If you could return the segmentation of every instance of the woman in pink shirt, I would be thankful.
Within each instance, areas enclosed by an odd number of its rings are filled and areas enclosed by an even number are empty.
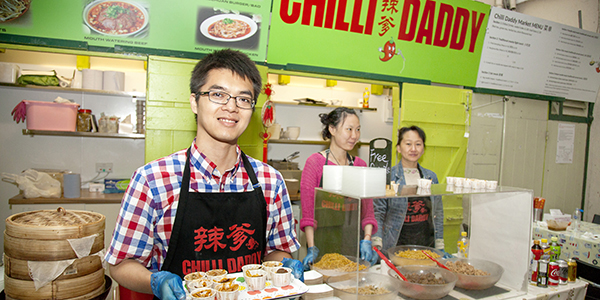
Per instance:
[[[317,225],[315,218],[315,188],[322,187],[323,165],[356,166],[367,167],[366,162],[358,157],[353,157],[349,153],[359,141],[360,135],[360,121],[355,111],[344,107],[339,107],[327,114],[323,113],[319,115],[323,125],[322,136],[324,140],[330,139],[329,149],[313,154],[308,158],[302,171],[301,184],[301,194],[302,216],[299,227],[305,232],[308,247],[307,254],[303,261],[304,269],[309,270],[309,264],[314,263],[319,254],[319,250],[315,244],[315,232]],[[374,217],[372,201],[362,199],[361,226],[365,237],[360,243],[360,258],[373,263],[377,260],[377,254],[372,250],[371,241],[371,234],[377,232],[377,223]],[[328,243],[332,241],[329,236],[324,238],[329,239]]]

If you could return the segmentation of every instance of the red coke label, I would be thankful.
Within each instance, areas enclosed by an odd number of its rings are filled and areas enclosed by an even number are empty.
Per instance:
[[[558,263],[554,262],[550,262],[549,264],[548,271],[548,285],[551,286],[555,286],[559,285],[560,277],[560,268]]]

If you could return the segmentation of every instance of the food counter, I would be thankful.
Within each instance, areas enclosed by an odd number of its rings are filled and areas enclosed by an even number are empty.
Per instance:
[[[578,234],[572,231],[555,231],[539,226],[536,221],[533,225],[533,238],[536,239],[546,238],[550,242],[551,237],[558,237],[558,241],[562,246],[560,259],[578,258],[580,260],[596,266],[600,263],[600,225],[588,222],[581,222]]]

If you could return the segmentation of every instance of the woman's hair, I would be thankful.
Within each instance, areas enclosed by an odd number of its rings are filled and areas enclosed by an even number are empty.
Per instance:
[[[412,125],[414,126],[406,127],[402,127],[398,132],[398,140],[397,145],[400,145],[401,142],[405,133],[409,131],[416,131],[418,135],[419,135],[425,145],[426,137],[425,133],[420,127]]]
[[[332,136],[329,130],[329,125],[336,127],[345,120],[348,115],[354,115],[358,117],[355,111],[351,109],[344,107],[339,107],[327,114],[325,113],[318,114],[323,125],[323,129],[321,133],[324,140],[331,139]]]

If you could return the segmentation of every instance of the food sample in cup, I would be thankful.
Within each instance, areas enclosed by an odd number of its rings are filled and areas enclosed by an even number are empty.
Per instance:
[[[265,288],[266,284],[267,276],[266,271],[262,270],[248,270],[244,272],[244,277],[248,286],[250,290],[261,290]]]
[[[263,266],[259,264],[247,264],[242,267],[242,272],[244,272],[248,270],[256,270],[263,269]]]
[[[227,283],[223,284],[220,284],[215,287],[217,298],[219,300],[237,300],[238,296],[239,285],[235,284],[232,284]]]
[[[274,286],[278,287],[285,286],[290,284],[292,280],[292,269],[290,268],[284,267],[274,268],[271,275],[272,277],[272,282]]]
[[[200,288],[211,288],[213,284],[212,285],[212,281],[207,279],[208,278],[201,278],[203,279],[190,280],[186,280],[186,285],[190,291],[191,290],[192,290]]]
[[[184,280],[189,281],[203,279],[207,278],[207,276],[205,272],[192,272],[194,273],[190,273],[186,275],[185,274]]]
[[[210,279],[214,278],[212,277],[217,277],[227,275],[228,273],[226,270],[222,269],[214,269],[206,272],[207,277]]]
[[[237,277],[227,277],[227,275],[223,275],[225,276],[217,276],[212,278],[212,286],[215,287],[218,285],[223,284],[231,284],[235,282],[236,278]]]
[[[209,300],[214,300],[216,294],[216,290],[209,288],[202,288],[192,291],[190,294],[192,298],[192,299]]]
[[[271,279],[271,270],[274,268],[283,266],[283,263],[279,261],[266,261],[262,263],[263,268],[266,272],[267,277],[267,281]]]

